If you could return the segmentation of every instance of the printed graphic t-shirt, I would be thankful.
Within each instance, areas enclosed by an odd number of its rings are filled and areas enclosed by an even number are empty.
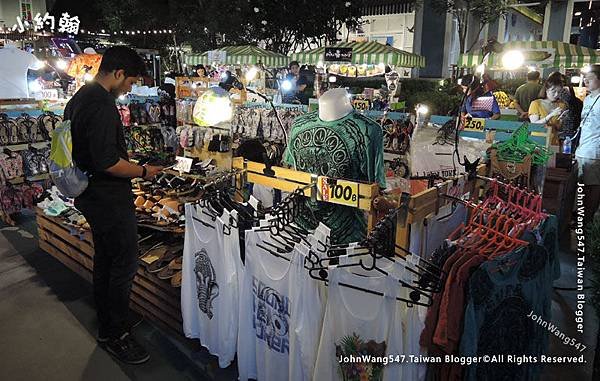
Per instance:
[[[246,253],[243,281],[240,285],[241,296],[240,305],[238,345],[238,364],[239,380],[244,381],[250,379],[255,379],[261,381],[278,381],[286,379],[289,371],[290,347],[290,335],[292,312],[294,305],[294,298],[291,277],[296,264],[294,255],[291,262],[271,255],[256,245],[260,244],[264,246],[264,241],[268,240],[269,232],[247,230],[245,239]]]
[[[284,161],[297,170],[333,178],[379,183],[381,187],[385,187],[385,177],[383,161],[383,135],[381,127],[374,121],[356,112],[352,112],[340,119],[333,121],[324,121],[319,118],[318,111],[296,117],[291,131]],[[363,213],[355,208],[319,202],[306,201],[318,221],[322,222],[332,229],[331,235],[332,243],[347,243],[363,239],[366,232],[366,221]],[[316,229],[316,224],[305,216],[300,216],[296,222],[301,226],[312,230]]]
[[[344,268],[333,268],[329,271],[330,277],[327,303],[313,380],[366,380],[371,381],[402,380],[402,367],[385,366],[383,362],[363,362],[355,358],[363,355],[381,357],[403,353],[403,336],[400,319],[396,317],[396,298],[398,290],[397,281],[389,277],[364,277],[350,273]],[[386,296],[379,296],[342,286],[340,283],[354,285],[366,289],[381,292]],[[349,357],[354,356],[354,362],[340,361]]]
[[[207,348],[210,353],[219,357],[219,366],[223,368],[228,366],[234,360],[237,344],[238,305],[239,301],[238,294],[236,267],[230,251],[224,251],[224,238],[222,221],[218,218],[214,221],[203,213],[198,213],[195,206],[186,203],[186,224],[182,270],[181,308],[182,312],[184,333],[189,338],[198,338],[203,346]],[[207,226],[193,218],[199,219],[212,226]]]

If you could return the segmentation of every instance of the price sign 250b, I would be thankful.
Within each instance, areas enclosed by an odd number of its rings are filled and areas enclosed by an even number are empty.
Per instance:
[[[336,180],[321,176],[319,176],[318,183],[320,196],[321,200],[348,206],[358,207],[359,199],[359,184],[354,182],[342,180]]]

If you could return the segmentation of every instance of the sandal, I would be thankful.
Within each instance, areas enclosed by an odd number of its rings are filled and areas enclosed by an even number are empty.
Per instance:
[[[155,273],[159,272],[168,266],[171,261],[178,257],[182,255],[182,252],[178,251],[174,251],[168,250],[164,255],[156,260],[151,264],[147,267],[148,273]]]
[[[158,273],[157,277],[164,280],[172,278],[178,271],[182,270],[182,261],[183,257],[177,257],[170,262],[169,265],[162,270]]]
[[[180,271],[176,272],[172,278],[171,276],[171,286],[176,288],[180,288],[181,287],[182,279],[182,272]]]
[[[157,244],[159,245],[155,245],[148,250],[139,257],[142,262],[147,266],[151,265],[153,263],[165,255],[168,250],[168,247],[161,243]]]

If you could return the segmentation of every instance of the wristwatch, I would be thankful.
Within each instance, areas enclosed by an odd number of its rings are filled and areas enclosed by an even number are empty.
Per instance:
[[[142,165],[142,173],[141,177],[144,178],[145,178],[147,174],[147,170],[145,166],[145,165]]]

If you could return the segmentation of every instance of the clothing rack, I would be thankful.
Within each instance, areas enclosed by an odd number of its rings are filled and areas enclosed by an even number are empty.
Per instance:
[[[446,194],[462,180],[465,183],[460,191],[461,194],[469,193],[471,199],[479,197],[479,189],[482,179],[478,179],[477,176],[483,176],[486,172],[486,167],[483,163],[477,167],[477,174],[474,178],[467,174],[459,175],[427,189],[415,195],[410,196],[410,200],[408,203],[408,212],[405,221],[399,221],[396,236],[396,241],[399,246],[406,248],[410,247],[410,224],[415,223],[422,220],[430,214],[438,212],[439,208],[454,201],[449,197],[441,198],[440,194]]]
[[[268,167],[264,164],[245,160],[241,157],[234,157],[232,168],[239,170],[244,170],[244,172],[237,175],[237,181],[242,185],[246,182],[263,185],[269,187],[291,193],[300,188],[303,194],[315,201],[319,198],[318,189],[318,176],[308,173],[280,167]],[[373,202],[379,197],[379,187],[377,183],[369,184],[356,182],[358,189],[358,198],[357,207],[362,210],[368,213],[368,227],[370,231],[376,222],[376,208]],[[272,175],[265,174],[265,170],[271,170]],[[308,184],[313,186],[306,187]]]

